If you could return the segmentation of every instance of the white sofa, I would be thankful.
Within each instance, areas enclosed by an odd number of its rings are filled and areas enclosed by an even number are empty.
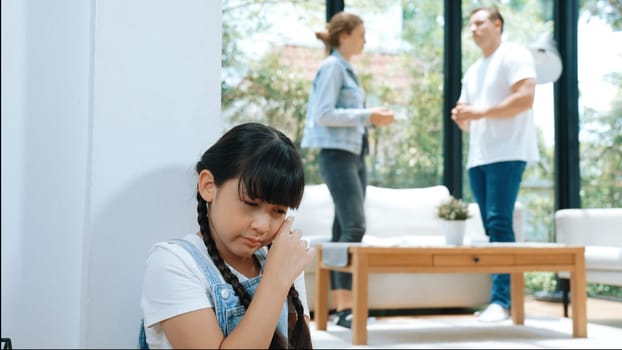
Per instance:
[[[367,228],[363,243],[387,245],[445,245],[445,240],[441,230],[441,222],[436,215],[436,207],[450,196],[448,189],[444,186],[436,186],[421,188],[396,189],[368,186],[365,205],[366,210]],[[369,308],[382,310],[428,308],[466,308],[477,307],[488,302],[491,284],[490,274],[449,273],[437,274],[372,274],[369,278]],[[306,186],[302,202],[298,210],[291,212],[295,219],[294,227],[303,231],[303,237],[310,241],[312,245],[330,241],[334,209],[330,194],[325,184]],[[477,204],[471,203],[469,207],[472,215],[466,225],[465,244],[489,241],[483,230]],[[315,304],[315,259],[305,270],[305,277],[309,307],[313,311]],[[514,228],[517,241],[523,241],[523,218],[521,205],[517,203],[514,214]],[[329,299],[329,308],[333,308],[335,304]]]
[[[565,244],[585,246],[586,282],[622,286],[622,208],[586,208],[584,209],[561,209],[555,212],[555,220],[556,242]],[[568,317],[568,282],[569,274],[565,272],[559,272],[561,288],[564,293],[564,315]]]

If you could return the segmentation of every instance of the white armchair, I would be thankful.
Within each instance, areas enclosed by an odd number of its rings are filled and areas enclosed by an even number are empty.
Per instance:
[[[565,244],[585,246],[586,282],[622,286],[622,208],[591,208],[589,209],[560,209],[555,214],[556,242]],[[559,273],[560,283],[563,294],[564,316],[568,317],[568,309],[569,273]]]

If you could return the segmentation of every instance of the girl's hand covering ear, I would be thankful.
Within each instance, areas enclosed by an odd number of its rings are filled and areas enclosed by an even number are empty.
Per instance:
[[[280,280],[288,287],[292,285],[296,278],[301,274],[304,269],[311,261],[315,254],[315,249],[308,246],[309,242],[302,239],[302,231],[293,228],[294,219],[290,217],[284,221],[273,241],[268,254],[264,269],[264,274],[273,273],[278,275]]]

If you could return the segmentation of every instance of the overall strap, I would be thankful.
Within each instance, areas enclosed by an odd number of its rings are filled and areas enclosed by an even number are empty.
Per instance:
[[[263,266],[265,262],[267,255],[267,251],[263,248],[256,251],[255,254],[257,257],[259,262],[262,267],[262,271],[263,270]]]
[[[214,265],[209,262],[193,244],[183,239],[173,239],[168,241],[169,244],[178,244],[184,248],[194,259],[196,263],[202,271],[204,275],[211,285],[214,286],[221,282],[220,274]],[[141,326],[139,334],[138,349],[150,349],[146,340],[146,335],[144,323],[144,318],[141,322]]]
[[[229,288],[233,294],[232,286],[226,282],[212,261],[208,258],[193,244],[187,240],[176,238],[168,241],[169,244],[178,244],[186,250],[193,258],[212,287],[211,291],[214,302],[214,308],[219,325],[225,335],[229,333],[227,330],[227,324],[230,310],[227,309],[232,305],[230,301],[228,305],[221,302],[214,295],[218,293],[228,293],[225,295],[233,295],[228,292]],[[279,330],[287,337],[287,305],[286,303],[280,315]],[[143,321],[139,335],[139,349],[149,349],[146,339],[146,335]],[[256,278],[242,282],[242,285],[248,290],[247,286],[251,286],[251,295],[253,295],[256,287],[252,286],[253,283],[257,283]],[[262,250],[258,250],[256,254],[262,267],[266,259],[266,253]],[[233,306],[239,305],[239,301],[235,301]],[[238,317],[236,324],[240,321]],[[236,296],[235,300],[239,300]]]
[[[211,285],[213,286],[219,283],[224,283],[220,273],[217,268],[213,264],[213,262],[209,261],[197,248],[195,245],[186,240],[182,239],[173,239],[167,242],[181,245],[194,259],[197,264],[204,274],[204,275]]]

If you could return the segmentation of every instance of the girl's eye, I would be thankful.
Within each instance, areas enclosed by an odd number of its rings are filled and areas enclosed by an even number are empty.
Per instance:
[[[243,200],[243,202],[247,205],[255,207],[259,205],[258,204],[254,202],[247,200]]]
[[[274,209],[277,214],[281,215],[285,215],[287,211],[287,210],[280,208],[276,208]]]

